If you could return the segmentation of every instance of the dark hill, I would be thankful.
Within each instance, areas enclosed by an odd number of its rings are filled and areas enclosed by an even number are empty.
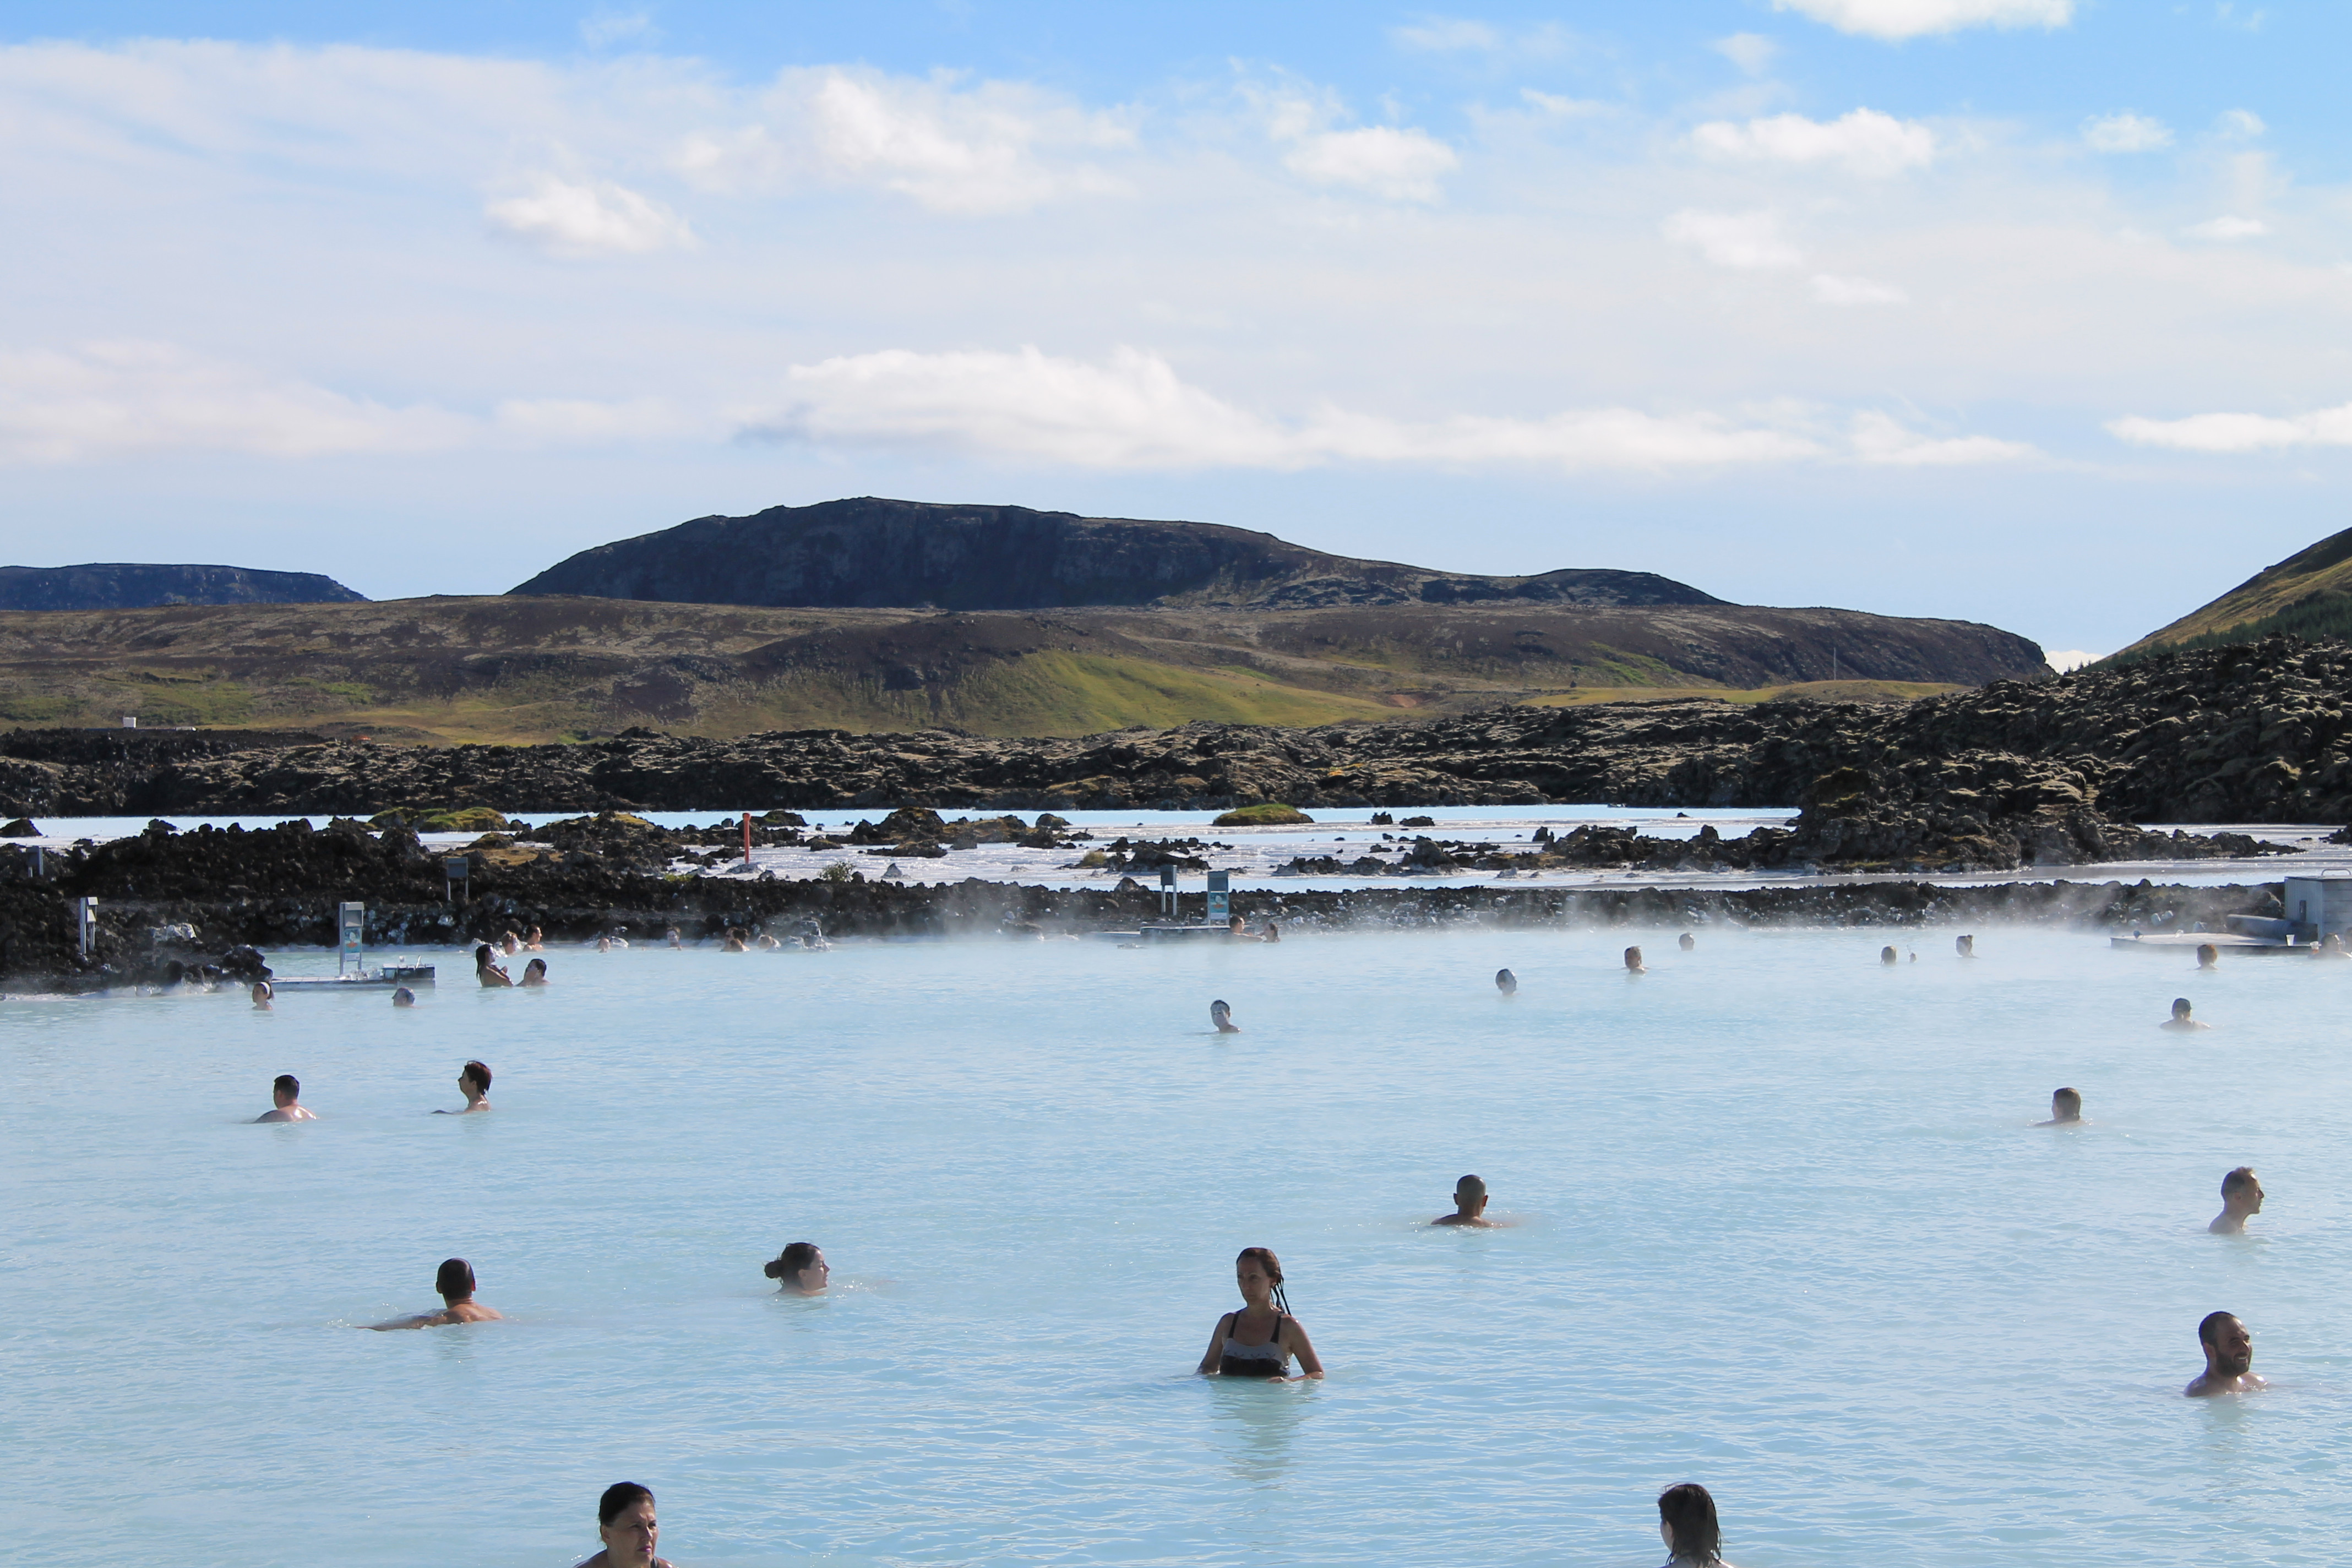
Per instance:
[[[1528,603],[1590,606],[1717,605],[1726,602],[1654,574],[1565,569],[1527,577],[1467,575],[1328,554],[1251,531],[1208,523],[1090,518],[1013,506],[962,506],[860,498],[734,517],[712,516],[578,552],[512,590],[515,595],[562,595],[699,604],[852,608],[922,606],[967,611],[1171,605],[1266,609],[1411,604]]]
[[[0,567],[0,610],[41,611],[126,609],[183,605],[286,604],[364,602],[364,596],[321,574],[217,565],[123,563],[90,563],[53,568]]]
[[[2313,638],[2352,637],[2352,529],[2336,533],[2271,566],[2208,604],[2141,639],[2114,658],[2126,661],[2162,649],[2192,649],[2255,641],[2277,632]]]

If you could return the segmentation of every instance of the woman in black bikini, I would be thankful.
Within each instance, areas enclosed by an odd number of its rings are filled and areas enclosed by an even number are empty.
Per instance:
[[[1288,1312],[1280,1262],[1269,1248],[1255,1247],[1244,1248],[1236,1259],[1236,1279],[1245,1306],[1221,1318],[1197,1371],[1199,1374],[1286,1379],[1287,1360],[1297,1357],[1304,1378],[1321,1379],[1324,1371],[1303,1325]]]

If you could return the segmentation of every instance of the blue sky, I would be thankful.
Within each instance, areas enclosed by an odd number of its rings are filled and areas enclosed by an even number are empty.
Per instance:
[[[2340,82],[2352,8],[2314,4],[2096,4],[2087,0],[1762,0],[1652,5],[1020,5],[898,0],[852,6],[14,5],[0,27],[0,512],[9,561],[208,560],[325,571],[373,595],[501,590],[575,549],[703,514],[869,493],[1227,521],[1343,552],[1475,571],[1608,565],[1667,573],[1729,598],[1983,619],[2065,649],[2107,652],[2339,526],[2352,422],[2352,146]]]

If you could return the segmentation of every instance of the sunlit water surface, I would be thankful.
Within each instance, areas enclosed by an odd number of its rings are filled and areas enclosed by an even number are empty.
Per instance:
[[[446,984],[404,1013],[381,994],[288,995],[265,1015],[230,995],[0,1005],[0,1176],[7,1193],[0,1374],[14,1561],[42,1563],[561,1564],[593,1549],[593,1500],[614,1479],[650,1482],[677,1563],[1654,1563],[1656,1489],[1701,1479],[1721,1500],[1732,1560],[1753,1564],[2318,1563],[2341,1560],[2352,1503],[2342,1464],[2352,1418],[2352,1079],[2344,1063],[2352,965],[2247,958],[2214,974],[2080,935],[1983,931],[1973,963],[1923,934],[1916,963],[1880,967],[1881,933],[1703,931],[1688,955],[1665,933],[1462,932],[1138,952],[1098,942],[848,945],[823,954],[558,951],[543,994]],[[1332,1375],[1322,1385],[1237,1385],[1191,1377],[1246,1244],[1273,1246]],[[2251,1321],[2269,1394],[2192,1403],[2196,1321],[2219,1307]],[[467,1256],[504,1323],[379,1336],[353,1326],[426,1306],[436,1263]],[[779,1300],[759,1265],[795,1238],[819,1241],[837,1270],[829,1299]],[[2224,1170],[2258,1166],[2271,1202],[2244,1239],[2205,1235]],[[1476,1234],[1426,1226],[1462,1172],[1485,1174],[1512,1227]],[[497,1069],[492,1115],[436,1119],[470,1056]],[[290,1069],[317,1124],[244,1126]],[[2092,1126],[2032,1129],[2060,1083],[2084,1091]],[[2216,1027],[2187,1038],[2154,1027],[2180,993]],[[1206,1032],[1211,998],[1230,999],[1244,1034]],[[1618,970],[1625,940],[1645,944],[1654,973]]]

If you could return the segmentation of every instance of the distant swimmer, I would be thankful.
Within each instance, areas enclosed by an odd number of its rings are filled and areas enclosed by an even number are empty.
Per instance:
[[[548,966],[544,958],[533,958],[527,963],[523,977],[519,984],[525,987],[545,987],[548,984]]]
[[[1277,943],[1282,940],[1277,923],[1270,918],[1265,923],[1260,941],[1270,943]]]
[[[1232,1034],[1241,1032],[1238,1026],[1232,1022],[1230,1004],[1219,998],[1211,1004],[1210,1015],[1216,1032],[1220,1034]]]
[[[811,1242],[798,1241],[786,1246],[776,1258],[764,1265],[763,1271],[768,1278],[779,1280],[782,1293],[813,1297],[826,1290],[830,1268],[820,1248]]]
[[[404,985],[394,990],[392,1000],[396,1008],[413,1007],[417,1004],[414,991]]]
[[[1505,996],[1515,996],[1519,985],[1514,972],[1507,967],[1498,970],[1494,978],[1495,986]]]
[[[1714,1500],[1704,1486],[1686,1482],[1669,1487],[1657,1498],[1661,1534],[1671,1553],[1664,1568],[1731,1568],[1720,1553],[1720,1525]]]
[[[742,932],[735,928],[730,928],[726,931],[720,952],[728,953],[740,953],[748,951]]]
[[[1880,962],[1884,966],[1894,966],[1899,963],[1898,950],[1895,946],[1889,945],[1882,948]]]
[[[257,1010],[273,1010],[274,989],[268,981],[255,981],[251,986],[249,994],[253,1006]]]
[[[478,983],[484,988],[511,987],[514,983],[506,970],[496,963],[490,944],[478,944],[475,953]]]
[[[2193,1018],[2190,1000],[2185,997],[2178,997],[2172,1003],[2170,1018],[2158,1026],[2165,1029],[2179,1032],[2188,1032],[2210,1029],[2211,1026]]]
[[[2268,1387],[2266,1381],[2251,1372],[2252,1351],[2251,1332],[2237,1316],[2216,1310],[2200,1322],[2198,1333],[2206,1362],[2206,1371],[2185,1387],[2184,1395],[2194,1398],[2257,1391]]]
[[[280,1074],[273,1081],[273,1110],[256,1118],[256,1123],[289,1122],[316,1120],[316,1116],[299,1102],[299,1083],[292,1074]]]
[[[456,1257],[444,1261],[437,1271],[435,1289],[445,1299],[445,1309],[367,1326],[380,1331],[500,1320],[503,1315],[473,1300],[478,1287],[475,1275],[468,1262]]]
[[[2059,1088],[2053,1092],[2051,1104],[2052,1113],[2050,1120],[2034,1124],[2038,1126],[2060,1126],[2083,1124],[2085,1119],[2082,1115],[2082,1097],[2076,1089],[2070,1088]]]
[[[2228,1172],[2221,1182],[2222,1212],[2209,1224],[2209,1231],[2213,1234],[2229,1235],[2244,1234],[2246,1220],[2262,1210],[2264,1194],[2254,1170],[2242,1165]]]
[[[457,1083],[467,1103],[460,1111],[436,1110],[434,1114],[459,1115],[488,1111],[493,1109],[486,1098],[492,1080],[492,1070],[480,1061],[469,1060],[463,1067]]]
[[[600,936],[594,945],[594,951],[601,953],[609,952],[613,950],[613,943],[609,936]]]
[[[510,929],[503,933],[500,943],[503,953],[510,956],[519,953],[522,948],[521,939],[519,933]]]
[[[1287,1378],[1287,1362],[1295,1356],[1306,1379],[1322,1379],[1323,1369],[1302,1324],[1289,1313],[1280,1263],[1270,1248],[1253,1247],[1243,1249],[1236,1260],[1236,1279],[1245,1307],[1221,1317],[1196,1372],[1200,1374],[1270,1379]]]
[[[531,952],[543,952],[543,936],[541,927],[533,925],[524,943],[525,950]]]
[[[667,929],[666,939],[667,947],[674,950],[680,949],[684,946],[678,928],[673,926]]]
[[[1437,1226],[1457,1226],[1477,1227],[1491,1227],[1496,1224],[1483,1217],[1488,1200],[1487,1187],[1483,1179],[1475,1174],[1465,1174],[1458,1180],[1454,1189],[1455,1212],[1437,1218],[1431,1223]]]
[[[1689,952],[1695,950],[1696,944],[1695,937],[1692,933],[1686,931],[1680,934],[1677,939],[1677,945],[1682,952]]]
[[[781,950],[783,944],[776,938],[763,931],[758,935],[756,944],[762,951]]]
[[[2315,959],[2328,960],[2341,960],[2352,957],[2352,952],[2347,952],[2340,934],[2332,932],[2325,936],[2320,942],[2311,949],[2312,955]]]
[[[1623,966],[1629,973],[1639,974],[1647,973],[1643,958],[1643,950],[1638,946],[1630,946],[1623,951]]]
[[[1975,955],[1973,935],[1960,935],[1955,937],[1955,947],[1958,956],[1963,959],[1972,959]]]
[[[2216,945],[2209,942],[2199,945],[2196,951],[2199,970],[2217,970],[2219,953]]]
[[[609,1487],[602,1496],[598,1508],[599,1533],[604,1549],[577,1564],[577,1568],[672,1568],[667,1560],[656,1555],[658,1532],[654,1495],[642,1484],[624,1481]]]

